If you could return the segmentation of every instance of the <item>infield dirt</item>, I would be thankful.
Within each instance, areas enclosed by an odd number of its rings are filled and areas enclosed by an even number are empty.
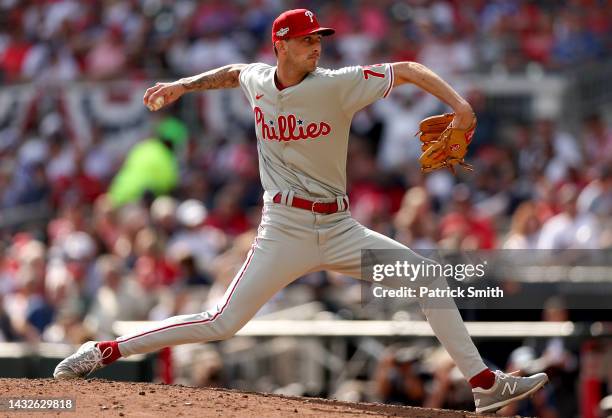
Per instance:
[[[313,417],[338,418],[377,417],[452,418],[485,417],[471,412],[404,407],[367,403],[353,403],[313,398],[288,397],[266,394],[241,392],[223,389],[197,388],[174,385],[167,385],[148,383],[119,382],[97,379],[66,381],[58,381],[51,379],[0,379],[0,398],[25,398],[66,397],[76,400],[76,410],[71,412],[48,411],[39,413],[27,412],[0,412],[1,417],[50,416],[77,417],[161,417],[169,418],[178,416],[209,417],[272,418]]]

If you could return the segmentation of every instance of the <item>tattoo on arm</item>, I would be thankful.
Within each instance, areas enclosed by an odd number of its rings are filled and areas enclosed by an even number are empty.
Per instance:
[[[191,77],[180,79],[179,83],[184,87],[186,91],[196,91],[226,88],[234,88],[239,86],[239,76],[241,71],[247,64],[233,64],[222,67]]]

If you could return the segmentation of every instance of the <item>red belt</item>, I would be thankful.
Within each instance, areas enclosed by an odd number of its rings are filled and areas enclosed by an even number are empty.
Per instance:
[[[321,202],[317,200],[313,201],[306,199],[301,198],[294,196],[292,202],[290,206],[302,209],[311,211],[315,213],[326,214],[330,214],[338,212],[341,209],[339,209],[337,201],[331,202]],[[282,194],[279,193],[274,196],[273,201],[275,203],[281,203]],[[343,201],[345,208],[348,208],[348,203],[343,197]]]

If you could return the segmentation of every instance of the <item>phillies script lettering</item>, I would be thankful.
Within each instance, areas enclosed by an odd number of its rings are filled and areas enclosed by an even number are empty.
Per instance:
[[[257,129],[260,131],[261,139],[268,140],[287,141],[294,140],[313,139],[328,135],[331,131],[331,126],[325,122],[315,123],[313,122],[306,125],[300,120],[298,121],[295,115],[291,114],[287,115],[279,115],[276,122],[267,123],[264,116],[263,112],[259,107],[255,107],[254,110]]]

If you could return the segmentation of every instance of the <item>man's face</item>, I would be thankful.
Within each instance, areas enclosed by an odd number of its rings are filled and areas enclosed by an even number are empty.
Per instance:
[[[285,43],[285,54],[288,64],[295,68],[305,72],[311,72],[316,69],[321,53],[321,40],[322,36],[317,34],[313,34],[300,37],[292,38],[286,41],[281,41]]]

